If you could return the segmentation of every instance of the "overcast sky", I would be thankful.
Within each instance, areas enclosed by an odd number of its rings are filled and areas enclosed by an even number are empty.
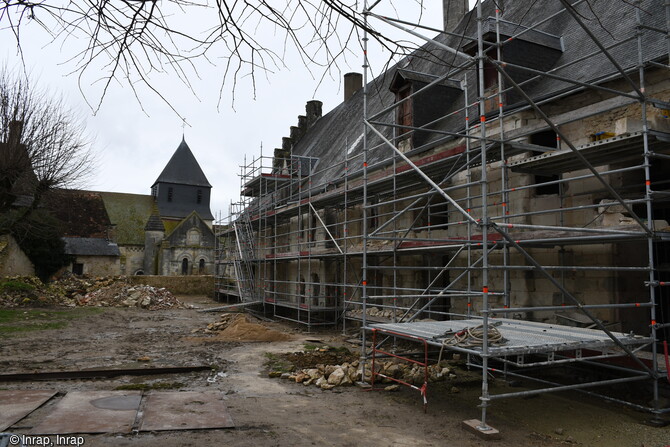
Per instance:
[[[94,149],[97,156],[96,172],[85,187],[94,190],[149,194],[151,186],[181,141],[182,133],[213,187],[211,208],[215,215],[227,215],[229,202],[239,200],[239,167],[244,161],[259,156],[262,148],[265,155],[271,155],[274,148],[281,146],[281,138],[289,135],[289,127],[297,124],[297,116],[305,113],[305,103],[313,98],[322,101],[324,114],[339,104],[343,98],[341,75],[350,71],[363,72],[360,45],[353,46],[346,62],[340,61],[340,74],[335,70],[318,87],[321,71],[314,69],[312,75],[293,53],[285,57],[287,68],[257,79],[255,100],[249,78],[243,79],[236,88],[234,110],[231,104],[231,87],[223,86],[223,96],[218,106],[223,65],[215,58],[208,64],[201,64],[197,67],[200,78],[190,76],[196,96],[172,76],[154,76],[152,81],[186,119],[189,125],[183,127],[180,117],[145,87],[138,85],[141,105],[127,84],[117,82],[111,86],[99,111],[94,114],[79,90],[77,74],[70,74],[74,66],[66,61],[77,41],[50,43],[49,36],[32,24],[23,31],[22,45],[26,69],[41,88],[49,89],[55,95],[62,95],[67,103],[85,119],[87,130],[95,138]],[[388,0],[382,0],[377,13],[401,17],[408,21],[418,21],[420,11],[417,4],[410,0],[396,1],[396,8],[389,7]],[[3,28],[0,32],[0,59],[10,68],[20,67],[13,35]],[[437,28],[442,28],[442,1],[428,0],[424,6],[422,24]],[[371,46],[369,53],[372,68],[377,74],[390,54]],[[90,75],[82,84],[83,92],[91,103],[97,103],[99,86]],[[380,28],[398,34],[390,27],[375,23]]]

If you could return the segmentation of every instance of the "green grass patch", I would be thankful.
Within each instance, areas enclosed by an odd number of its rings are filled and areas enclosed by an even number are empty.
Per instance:
[[[276,354],[266,352],[265,356],[267,360],[264,364],[264,368],[268,371],[272,373],[283,373],[287,372],[289,373],[295,371],[295,365],[289,361]]]
[[[32,291],[36,289],[35,285],[15,280],[11,280],[0,283],[0,288],[5,291],[10,292],[25,292]]]
[[[303,344],[303,350],[306,352],[312,351],[327,352],[332,351],[342,353],[348,353],[350,352],[348,348],[343,346],[339,347],[335,347],[330,345],[320,344],[320,345],[308,343]]]
[[[57,329],[61,329],[67,326],[69,321],[91,315],[97,314],[104,311],[103,308],[78,308],[67,310],[44,310],[0,309],[0,333],[4,334],[19,333],[33,331]]]

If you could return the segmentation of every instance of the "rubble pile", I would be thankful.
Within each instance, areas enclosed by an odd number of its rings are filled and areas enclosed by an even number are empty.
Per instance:
[[[207,333],[218,333],[226,329],[239,315],[232,313],[224,313],[220,315],[220,321],[208,324],[204,332]],[[249,319],[250,323],[252,321]]]
[[[387,309],[382,309],[375,307],[370,307],[366,309],[366,314],[368,317],[385,318],[383,319],[393,320],[394,318],[399,319],[405,313],[401,310]],[[355,309],[347,312],[347,316],[357,318],[361,318],[363,314],[363,309]]]
[[[48,286],[42,283],[39,278],[32,276],[13,276],[0,279],[0,306],[5,307],[13,307],[31,305],[49,305],[58,304],[60,298],[51,293]]]
[[[138,307],[151,310],[178,308],[186,307],[179,301],[166,289],[143,285],[131,285],[125,277],[117,276],[88,278],[71,275],[66,275],[46,285],[37,277],[18,276],[2,278],[0,282],[0,306],[5,307],[28,306],[99,306]]]
[[[312,352],[299,352],[282,355],[282,360],[273,364],[281,368],[286,368],[286,362],[293,366],[293,372],[289,369],[277,370],[270,369],[268,373],[269,377],[291,380],[306,386],[313,385],[325,390],[329,390],[339,386],[347,386],[362,381],[370,383],[371,379],[370,363],[366,367],[364,379],[359,360],[353,360],[356,356],[347,350],[336,353],[342,361],[337,364],[320,363],[310,365],[309,358],[323,359],[323,353],[318,351]],[[425,368],[416,364],[394,360],[390,361],[376,362],[375,367],[376,372],[401,381],[419,386],[423,385],[426,373]],[[428,367],[428,382],[453,381],[457,378],[455,371],[446,360]],[[390,384],[395,382],[387,378],[376,376],[375,383]],[[455,387],[452,387],[452,392],[457,392]]]
[[[51,290],[55,293],[65,298],[74,300],[89,293],[111,285],[120,281],[127,282],[125,278],[121,276],[95,277],[81,277],[66,273],[60,276],[57,280],[53,281],[49,284]]]
[[[316,368],[302,369],[292,373],[282,373],[279,377],[301,383],[306,386],[314,385],[328,391],[334,387],[351,385],[362,380],[362,369],[358,360],[350,363],[346,362],[340,365],[327,365],[319,364]],[[376,371],[387,376],[420,386],[425,382],[425,369],[419,365],[389,361],[375,365]],[[428,382],[436,382],[450,380],[454,380],[456,376],[446,362],[428,366]],[[389,379],[377,376],[374,382],[388,384],[394,382]],[[371,371],[367,367],[364,382],[371,383]],[[272,377],[278,376],[272,373],[268,374]]]
[[[238,341],[265,341],[267,342],[292,340],[293,336],[289,334],[271,329],[260,323],[260,321],[246,314],[224,313],[220,315],[220,321],[208,324],[207,328],[202,332],[216,334],[216,338],[221,340]]]
[[[153,310],[181,308],[188,308],[184,304],[179,301],[171,292],[164,288],[158,288],[146,285],[131,285],[124,281],[118,281],[99,289],[88,293],[83,296],[79,295],[75,297],[77,305],[84,306],[119,307],[139,307],[144,309]]]

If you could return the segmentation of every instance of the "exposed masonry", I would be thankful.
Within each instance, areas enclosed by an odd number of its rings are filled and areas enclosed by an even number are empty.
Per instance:
[[[449,35],[440,35],[402,63],[369,82],[366,111],[360,89],[304,131],[294,130],[272,157],[255,158],[242,172],[242,200],[231,208],[231,216],[220,236],[217,292],[249,303],[262,303],[267,314],[313,326],[324,324],[388,328],[419,335],[428,318],[444,329],[459,322],[484,321],[497,317],[529,330],[590,325],[606,334],[601,345],[564,335],[540,347],[520,344],[511,359],[487,348],[450,348],[476,356],[483,369],[506,362],[513,367],[553,365],[581,361],[583,356],[625,354],[645,375],[631,374],[630,381],[649,379],[656,388],[661,371],[656,359],[647,366],[640,359],[646,348],[652,358],[659,346],[653,341],[667,339],[670,314],[666,284],[670,284],[670,238],[667,173],[670,169],[670,81],[667,76],[668,49],[663,31],[669,14],[653,1],[642,1],[639,15],[630,3],[578,5],[574,15],[568,3],[507,1],[500,12],[501,2],[485,1],[480,11],[470,11]],[[490,397],[485,373],[482,378],[482,426]],[[474,58],[457,58],[443,46],[454,48]],[[658,404],[643,409],[661,415]],[[441,344],[438,332],[427,343]],[[478,54],[479,41],[486,52]]]

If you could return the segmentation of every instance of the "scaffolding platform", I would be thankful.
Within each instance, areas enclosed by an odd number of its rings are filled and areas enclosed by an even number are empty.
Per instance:
[[[544,354],[581,349],[588,349],[600,351],[618,348],[617,344],[601,330],[581,328],[570,326],[501,318],[489,318],[489,324],[494,324],[505,340],[504,344],[488,346],[488,357],[500,357],[529,354]],[[430,344],[442,348],[444,341],[453,335],[462,331],[482,324],[482,319],[465,319],[459,320],[374,324],[368,326],[373,329],[380,329],[423,339]],[[631,348],[643,347],[652,343],[652,338],[620,333],[612,333],[620,343]],[[448,349],[478,354],[483,352],[482,347],[470,347],[466,349],[455,346],[444,346]],[[618,355],[626,355],[622,352]]]
[[[644,136],[643,132],[634,132],[591,143],[577,148],[580,153],[594,166],[599,166],[610,163],[614,160],[618,163],[639,159],[644,155],[640,151]],[[582,166],[582,163],[570,148],[562,150],[549,151],[539,155],[510,163],[510,167],[513,171],[546,174],[554,174],[577,170]],[[665,154],[670,148],[670,135],[664,132],[650,131],[648,139],[649,150]]]

